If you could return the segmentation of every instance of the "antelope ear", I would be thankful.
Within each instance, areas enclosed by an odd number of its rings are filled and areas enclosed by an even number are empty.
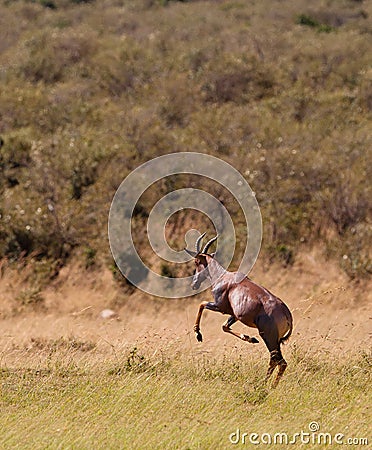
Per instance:
[[[214,258],[216,254],[216,252],[214,252],[209,255],[213,258]]]
[[[185,248],[184,247],[184,251],[185,251],[190,255],[195,258],[197,256],[197,252],[192,251]]]

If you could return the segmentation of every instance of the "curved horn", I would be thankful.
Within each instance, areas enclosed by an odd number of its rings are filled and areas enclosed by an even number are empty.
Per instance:
[[[201,242],[204,237],[206,234],[206,232],[205,232],[199,236],[196,242],[195,248],[198,255],[199,252],[200,254],[200,248]]]
[[[206,254],[207,254],[207,252],[211,244],[217,240],[218,236],[217,234],[216,236],[208,241],[204,247],[201,253]]]

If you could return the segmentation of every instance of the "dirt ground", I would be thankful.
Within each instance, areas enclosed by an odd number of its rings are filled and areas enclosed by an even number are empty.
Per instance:
[[[249,351],[257,354],[258,358],[267,352],[256,330],[247,328],[240,324],[234,324],[234,329],[258,337],[261,342],[257,345],[248,344],[222,332],[221,326],[226,318],[217,313],[205,311],[201,324],[204,342],[196,342],[192,329],[199,302],[210,297],[208,291],[190,299],[170,300],[154,299],[139,291],[125,300],[118,285],[113,282],[111,273],[107,270],[100,272],[85,272],[72,265],[62,270],[58,278],[42,293],[44,304],[42,308],[27,308],[15,314],[13,307],[16,295],[24,286],[23,276],[4,269],[0,280],[0,356],[2,365],[13,366],[24,364],[26,358],[40,351],[62,339],[76,342],[80,345],[92,345],[95,351],[89,354],[100,359],[110,358],[134,347],[145,347],[152,352],[160,352],[170,348],[189,352],[204,353],[216,356],[228,353]],[[325,352],[339,358],[344,354],[371,350],[372,325],[371,284],[368,280],[359,283],[351,282],[335,263],[323,260],[318,252],[314,250],[298,257],[293,267],[284,269],[278,265],[265,268],[259,259],[250,275],[252,279],[266,287],[285,301],[292,311],[294,318],[294,331],[289,343],[284,348],[284,354],[295,347],[314,354]],[[106,308],[114,308],[117,315],[114,319],[101,319],[100,312]]]

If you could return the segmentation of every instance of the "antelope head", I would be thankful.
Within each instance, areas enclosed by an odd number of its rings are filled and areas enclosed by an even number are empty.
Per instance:
[[[191,285],[192,289],[195,290],[199,289],[201,284],[204,280],[208,278],[209,274],[208,269],[208,264],[206,256],[214,257],[214,254],[208,254],[208,250],[212,243],[216,241],[218,237],[218,235],[208,241],[201,250],[201,244],[204,237],[206,233],[201,234],[196,242],[196,251],[192,251],[185,248],[184,250],[190,255],[194,258],[195,267],[192,284]]]

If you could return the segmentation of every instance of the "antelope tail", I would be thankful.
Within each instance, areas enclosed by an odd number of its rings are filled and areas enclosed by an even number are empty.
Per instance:
[[[290,327],[286,334],[279,340],[279,344],[285,343],[290,337],[292,333],[293,329],[293,320],[291,314],[288,321]]]

